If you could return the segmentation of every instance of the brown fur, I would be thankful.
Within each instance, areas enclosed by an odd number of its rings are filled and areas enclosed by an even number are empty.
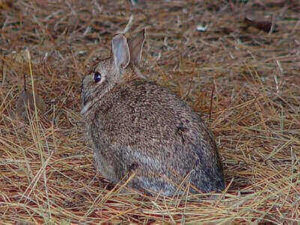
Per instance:
[[[82,90],[83,109],[82,113],[85,118],[89,137],[93,143],[94,155],[97,167],[101,174],[109,180],[115,183],[120,181],[123,177],[134,171],[135,175],[129,184],[136,189],[153,192],[158,192],[167,196],[183,192],[177,188],[181,185],[191,184],[191,191],[199,191],[206,192],[223,190],[225,186],[222,167],[215,142],[212,135],[196,112],[167,89],[142,78],[136,72],[135,62],[139,61],[131,58],[127,68],[116,68],[113,57],[99,62],[95,70],[102,74],[103,80],[97,84],[93,80],[93,74],[89,75],[83,79]]]

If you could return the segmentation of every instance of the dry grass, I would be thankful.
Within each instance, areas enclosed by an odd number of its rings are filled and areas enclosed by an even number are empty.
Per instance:
[[[35,223],[114,223],[129,222],[138,224],[159,223],[204,223],[241,224],[258,223],[299,224],[300,178],[299,162],[300,158],[300,41],[299,3],[291,0],[283,7],[226,1],[174,1],[158,3],[154,0],[144,9],[130,9],[126,1],[56,1],[39,0],[31,1],[19,0],[12,3],[0,1],[1,50],[0,129],[0,218],[2,223],[30,222]],[[212,198],[202,194],[172,199],[168,198],[143,196],[132,191],[125,193],[119,190],[125,187],[111,185],[95,172],[91,150],[85,143],[80,113],[80,88],[81,78],[94,58],[109,55],[110,41],[113,34],[124,29],[131,14],[135,13],[133,30],[147,26],[148,37],[144,50],[144,72],[149,78],[169,87],[188,102],[196,110],[202,112],[204,118],[214,131],[224,163],[227,187],[226,191]],[[48,110],[45,116],[39,117],[34,113],[30,124],[23,123],[14,117],[16,99],[22,89],[24,72],[28,78],[28,86],[36,85],[37,92],[46,102]],[[279,32],[269,34],[251,27],[244,29],[243,18],[249,11],[267,17],[272,15],[279,27]],[[198,24],[209,25],[206,32],[195,31]]]

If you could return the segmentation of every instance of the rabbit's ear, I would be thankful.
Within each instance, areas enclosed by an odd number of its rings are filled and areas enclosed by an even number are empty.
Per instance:
[[[124,35],[120,34],[117,34],[112,40],[112,51],[115,64],[118,68],[126,68],[128,65],[130,61],[130,54],[128,45],[127,40]]]
[[[141,60],[142,50],[145,39],[145,29],[141,30],[136,36],[129,40],[128,42],[130,53],[131,63],[136,65],[139,64],[140,60]]]

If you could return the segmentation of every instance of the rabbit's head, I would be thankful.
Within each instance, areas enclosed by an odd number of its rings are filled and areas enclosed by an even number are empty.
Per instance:
[[[134,38],[128,40],[123,34],[119,34],[114,37],[111,42],[112,48],[112,53],[110,58],[104,59],[99,62],[92,71],[92,72],[83,78],[82,83],[81,98],[82,96],[82,109],[81,113],[84,115],[94,104],[100,100],[102,96],[108,92],[116,85],[122,82],[126,73],[132,73],[136,65],[138,65],[141,59],[142,48],[144,43],[145,37],[145,30],[141,30]]]

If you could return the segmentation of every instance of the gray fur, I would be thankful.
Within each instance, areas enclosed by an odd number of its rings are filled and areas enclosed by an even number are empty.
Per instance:
[[[189,183],[191,192],[201,191],[199,192],[222,191],[225,187],[223,171],[216,144],[211,133],[197,113],[193,111],[190,107],[167,89],[144,79],[136,73],[135,64],[139,62],[144,36],[144,30],[135,37],[139,40],[135,46],[141,50],[131,48],[129,52],[135,52],[134,57],[130,58],[131,62],[125,69],[117,67],[113,57],[100,61],[95,70],[102,74],[102,80],[96,84],[93,79],[93,73],[84,78],[82,84],[82,99],[83,107],[82,114],[86,121],[88,136],[93,144],[94,156],[98,170],[106,178],[115,184],[125,177],[135,171],[135,175],[128,185],[142,191],[159,193],[168,196],[180,193]],[[177,190],[180,185],[183,189]],[[127,42],[132,43],[132,39]]]

